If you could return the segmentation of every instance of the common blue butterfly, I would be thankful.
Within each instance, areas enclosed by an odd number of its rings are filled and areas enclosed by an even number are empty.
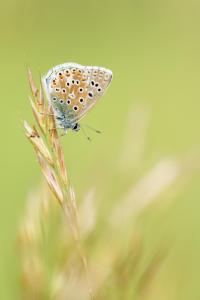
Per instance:
[[[79,122],[103,95],[104,94],[112,79],[112,71],[109,70],[102,67],[88,66],[84,66],[74,63],[65,63],[56,66],[50,70],[48,72],[43,78],[43,84],[49,101],[52,106],[56,122],[56,126],[63,129],[66,133],[69,128],[77,132],[80,128]]]

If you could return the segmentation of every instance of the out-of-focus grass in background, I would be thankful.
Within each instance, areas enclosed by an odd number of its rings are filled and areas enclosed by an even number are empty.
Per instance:
[[[67,165],[79,199],[88,188],[95,185],[104,192],[109,187],[110,195],[103,207],[106,212],[118,194],[126,189],[127,182],[136,182],[140,175],[145,174],[160,158],[170,155],[181,157],[189,151],[198,153],[199,149],[200,75],[200,7],[199,1],[127,1],[88,1],[39,1],[11,0],[2,2],[0,16],[1,52],[0,60],[1,74],[1,147],[0,166],[1,170],[0,235],[0,299],[20,299],[17,278],[19,270],[18,256],[15,245],[17,226],[22,215],[29,187],[40,181],[40,173],[30,146],[25,139],[20,121],[31,114],[27,99],[29,92],[26,76],[26,65],[31,66],[36,76],[47,71],[51,67],[62,62],[73,61],[86,65],[101,65],[113,69],[114,79],[109,90],[93,111],[83,121],[105,132],[102,136],[93,136],[93,143],[88,143],[81,134],[69,134],[62,141],[66,156]],[[167,210],[157,215],[154,211],[141,219],[141,227],[147,237],[147,244],[158,243],[161,236],[172,240],[171,251],[161,275],[163,281],[170,286],[170,280],[177,288],[176,299],[198,299],[200,295],[199,281],[200,269],[200,223],[199,184],[200,176],[196,175]],[[145,151],[141,168],[134,170],[125,181],[119,179],[116,171],[119,154],[121,150],[128,113],[134,103],[142,103],[151,111]]]

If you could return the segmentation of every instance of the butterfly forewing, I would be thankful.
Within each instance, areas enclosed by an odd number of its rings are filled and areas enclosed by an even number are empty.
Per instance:
[[[73,63],[69,63],[67,64],[63,64],[55,67],[47,73],[47,74],[43,79],[48,98],[53,108],[55,115],[59,117],[64,114],[68,120],[72,124],[78,122],[93,106],[101,97],[104,93],[112,79],[112,72],[104,68],[98,67],[86,67]]]

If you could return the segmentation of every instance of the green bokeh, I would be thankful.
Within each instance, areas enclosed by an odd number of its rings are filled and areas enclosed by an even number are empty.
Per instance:
[[[33,151],[24,136],[21,122],[24,118],[33,120],[27,98],[30,93],[26,76],[26,68],[30,65],[37,78],[54,65],[72,61],[85,65],[98,65],[110,68],[114,74],[114,80],[104,98],[86,118],[87,123],[102,130],[104,134],[100,137],[94,135],[92,143],[88,143],[81,134],[70,134],[62,140],[71,177],[79,195],[96,182],[92,172],[96,172],[99,162],[105,173],[105,180],[112,177],[112,168],[116,163],[116,158],[120,149],[128,111],[134,103],[143,103],[151,109],[151,119],[147,144],[145,165],[150,166],[158,159],[173,154],[180,156],[190,150],[199,151],[200,75],[200,2],[193,0],[183,1],[173,0],[167,1],[155,0],[149,1],[79,0],[41,1],[9,0],[1,3],[0,22],[1,52],[0,60],[1,74],[1,149],[0,166],[1,170],[0,235],[0,299],[20,299],[17,280],[19,256],[16,249],[16,233],[18,224],[23,212],[29,188],[40,182],[40,173]],[[178,241],[171,257],[171,265],[181,270],[184,275],[178,283],[178,276],[174,275],[181,300],[195,300],[200,298],[199,278],[200,274],[200,230],[199,177],[195,178],[179,197],[170,212],[166,213],[166,220],[162,220],[163,228],[162,234],[171,231]],[[161,222],[149,220],[151,224],[148,234],[152,235]]]

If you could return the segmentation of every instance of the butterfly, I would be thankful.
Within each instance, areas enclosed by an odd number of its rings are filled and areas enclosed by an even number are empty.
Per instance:
[[[42,79],[43,85],[47,95],[48,100],[52,107],[56,122],[56,126],[63,129],[65,133],[70,129],[77,131],[81,128],[79,122],[103,95],[111,82],[112,78],[112,71],[102,67],[88,66],[83,66],[76,63],[65,63],[53,67]]]

